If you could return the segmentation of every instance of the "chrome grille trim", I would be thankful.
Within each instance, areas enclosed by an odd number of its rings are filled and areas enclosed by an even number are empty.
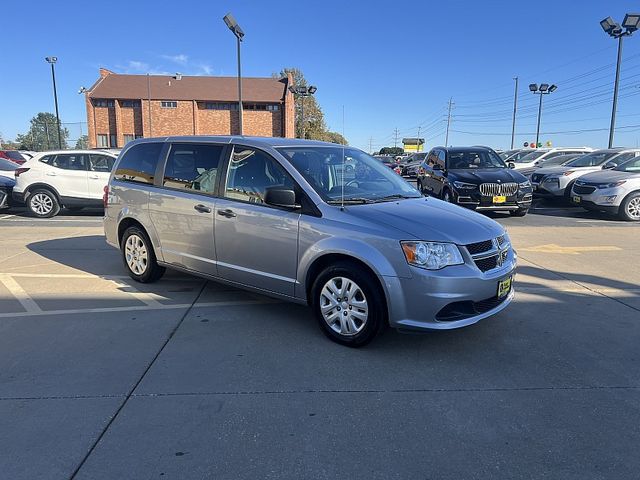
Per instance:
[[[518,190],[518,184],[514,182],[507,183],[486,183],[480,184],[480,191],[483,196],[493,196],[500,195],[511,196],[515,194]]]
[[[506,235],[501,235],[489,241],[492,245],[490,249],[479,253],[472,253],[473,249],[468,247],[479,245],[486,242],[478,242],[465,247],[473,260],[475,265],[484,273],[502,268],[508,257],[509,250],[511,249],[511,245]],[[495,259],[495,263],[491,261]]]

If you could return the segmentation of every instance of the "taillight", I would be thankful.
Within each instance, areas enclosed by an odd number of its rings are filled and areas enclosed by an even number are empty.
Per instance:
[[[109,192],[109,187],[107,184],[103,189],[104,194],[103,195],[103,205],[105,209],[107,208]]]
[[[21,174],[26,172],[30,170],[30,168],[17,168],[14,172],[14,174],[16,178],[21,175]]]

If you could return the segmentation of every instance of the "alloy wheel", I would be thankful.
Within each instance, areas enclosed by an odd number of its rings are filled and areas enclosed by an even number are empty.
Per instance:
[[[49,195],[42,193],[37,193],[31,197],[30,201],[29,201],[31,209],[38,215],[48,215],[53,209],[54,205],[53,200]]]
[[[630,200],[627,205],[626,210],[630,218],[636,219],[640,219],[640,197],[635,197]]]
[[[322,289],[320,295],[320,309],[323,317],[328,326],[335,332],[344,336],[353,336],[361,332],[367,322],[369,309],[367,300],[361,287],[351,279],[343,277],[334,277],[327,282]]]
[[[127,239],[125,245],[125,249],[126,263],[132,272],[137,275],[142,275],[147,270],[148,264],[148,253],[144,241],[138,235],[132,234]]]

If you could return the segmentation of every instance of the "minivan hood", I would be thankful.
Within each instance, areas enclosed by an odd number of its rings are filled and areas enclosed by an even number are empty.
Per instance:
[[[640,178],[640,174],[611,170],[601,170],[603,171],[592,172],[580,177],[579,181],[583,182],[594,183],[610,183],[615,182],[621,180],[627,180],[631,178]]]
[[[492,219],[470,210],[431,197],[353,206],[348,207],[349,214],[378,225],[383,224],[408,234],[418,240],[445,242],[450,242],[462,245],[483,241],[499,236],[505,231],[503,227]]]
[[[451,182],[456,180],[469,183],[478,184],[488,182],[492,183],[496,182],[503,183],[507,183],[512,182],[521,183],[527,180],[521,173],[509,168],[487,168],[483,169],[453,169],[449,171],[449,181]]]

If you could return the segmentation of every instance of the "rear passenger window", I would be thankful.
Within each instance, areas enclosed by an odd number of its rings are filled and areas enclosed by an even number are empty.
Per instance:
[[[87,166],[87,155],[83,154],[59,154],[54,157],[50,164],[55,167],[67,170],[71,170],[82,171],[86,170]]]
[[[90,171],[101,172],[110,172],[113,167],[115,159],[112,157],[104,155],[90,155],[89,167]]]
[[[134,146],[127,151],[124,156],[118,164],[114,177],[115,179],[119,180],[145,184],[153,184],[155,173],[159,158],[161,152],[164,144],[159,142],[152,143],[142,143]]]
[[[197,192],[214,194],[217,178],[218,167],[224,147],[220,145],[202,144],[173,144],[164,171],[163,186]]]

